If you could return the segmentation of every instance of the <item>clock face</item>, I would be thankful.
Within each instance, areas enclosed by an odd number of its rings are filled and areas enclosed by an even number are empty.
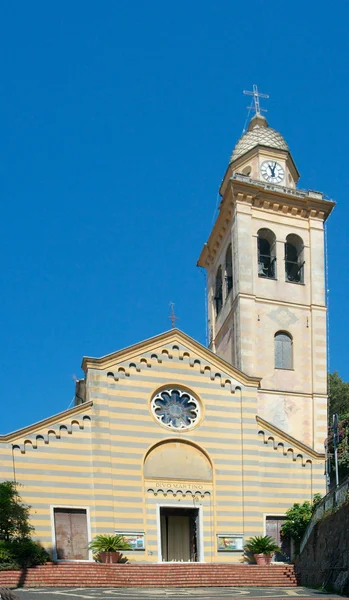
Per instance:
[[[261,174],[265,180],[271,183],[280,183],[284,178],[284,170],[281,165],[277,162],[272,160],[267,160],[269,161],[264,161],[261,165]]]

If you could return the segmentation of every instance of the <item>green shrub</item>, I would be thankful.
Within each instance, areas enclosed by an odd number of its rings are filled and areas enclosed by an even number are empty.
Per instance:
[[[11,481],[5,481],[0,484],[0,570],[9,569],[15,569],[28,567],[47,563],[50,558],[49,554],[37,543],[30,538],[30,535],[34,529],[30,524],[30,506],[23,503],[18,491],[18,483]]]
[[[21,498],[17,489],[19,484],[13,481],[5,481],[0,484],[0,540],[9,541],[17,537],[23,538],[27,538],[34,529],[30,524],[29,519],[29,515],[30,507],[22,502]]]
[[[18,568],[22,568],[45,564],[50,558],[49,554],[40,545],[29,538],[22,539],[18,538],[7,542],[5,541],[0,541],[0,569]]]
[[[18,563],[20,567],[28,567],[32,566],[45,564],[50,558],[50,557],[46,550],[36,542],[28,538],[26,539],[16,539],[11,542],[11,551],[14,558]]]
[[[321,499],[321,494],[314,494],[313,503],[306,501],[301,504],[297,503],[293,504],[286,512],[286,518],[284,523],[281,528],[281,535],[286,539],[292,539],[295,543],[295,551],[296,555],[299,553],[300,543],[315,510]]]
[[[12,562],[13,558],[12,554],[9,548],[8,547],[8,542],[0,541],[0,564],[3,563]]]

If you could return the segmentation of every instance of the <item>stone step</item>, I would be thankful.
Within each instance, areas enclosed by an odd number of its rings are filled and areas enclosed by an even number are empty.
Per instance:
[[[184,576],[173,579],[174,578],[155,577],[110,577],[101,575],[97,577],[92,576],[88,576],[88,579],[103,579],[113,581],[169,581],[192,580],[230,580],[245,580],[250,581],[251,577],[232,576],[225,578],[215,576],[197,577],[184,577]],[[44,577],[27,575],[25,580],[39,580],[43,579],[48,580],[57,580],[62,579],[62,577],[52,576],[48,576]],[[272,581],[289,579],[291,580],[295,580],[295,578],[283,577],[271,577],[267,575],[265,576],[256,577],[252,580],[265,580]],[[84,578],[80,576],[73,576],[67,577],[66,575],[65,580],[84,580]]]
[[[137,576],[160,576],[171,577],[181,575],[193,576],[196,575],[202,576],[209,575],[215,575],[228,576],[232,574],[232,573],[249,577],[253,574],[253,577],[263,574],[267,571],[270,576],[289,575],[293,575],[293,572],[289,571],[281,571],[276,572],[267,567],[265,567],[264,571],[242,571],[237,573],[231,570],[219,570],[215,569],[202,571],[171,571],[164,571],[160,568],[158,572],[154,571],[140,571],[134,570],[130,571],[114,569],[103,571],[102,569],[98,570],[81,570],[77,569],[67,570],[43,571],[35,571],[38,573],[44,573],[47,575],[51,574],[58,575],[83,574],[97,575],[100,573],[105,572],[107,576],[116,576],[121,577],[127,574],[127,575],[132,577]]]
[[[256,586],[265,587],[295,587],[297,583],[293,565],[274,565],[267,567],[259,567],[255,565],[231,565],[224,563],[202,564],[188,564],[136,565],[107,565],[92,563],[65,563],[54,565],[44,565],[22,571],[0,571],[0,585],[16,587],[19,583],[25,587],[72,587],[76,586],[97,587],[192,587],[196,586],[219,587],[229,586],[238,587]]]

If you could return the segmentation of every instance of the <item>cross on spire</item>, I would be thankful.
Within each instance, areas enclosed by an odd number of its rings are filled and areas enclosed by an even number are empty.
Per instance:
[[[167,317],[170,319],[171,319],[172,327],[173,328],[177,327],[176,326],[176,320],[179,320],[179,318],[175,316],[175,313],[174,308],[175,304],[171,301],[169,304],[169,305],[171,308],[171,312],[170,316]]]
[[[253,87],[253,91],[248,91],[244,90],[242,94],[253,96],[254,107],[256,115],[261,115],[261,112],[267,112],[266,109],[262,109],[260,106],[259,98],[269,98],[269,95],[263,94],[259,92],[258,91],[258,87],[254,83]],[[251,106],[247,108],[252,109],[252,104]]]

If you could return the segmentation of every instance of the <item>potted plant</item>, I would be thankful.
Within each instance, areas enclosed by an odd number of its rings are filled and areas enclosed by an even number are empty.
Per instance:
[[[110,563],[114,564],[119,562],[122,555],[122,551],[132,549],[131,545],[124,539],[122,535],[107,535],[99,534],[89,543],[89,549],[93,551],[94,554],[98,555],[99,560],[104,563]]]
[[[244,547],[244,550],[252,554],[256,561],[257,565],[262,566],[266,566],[271,564],[272,554],[277,551],[280,551],[280,549],[273,538],[269,536],[256,536],[251,538]]]

